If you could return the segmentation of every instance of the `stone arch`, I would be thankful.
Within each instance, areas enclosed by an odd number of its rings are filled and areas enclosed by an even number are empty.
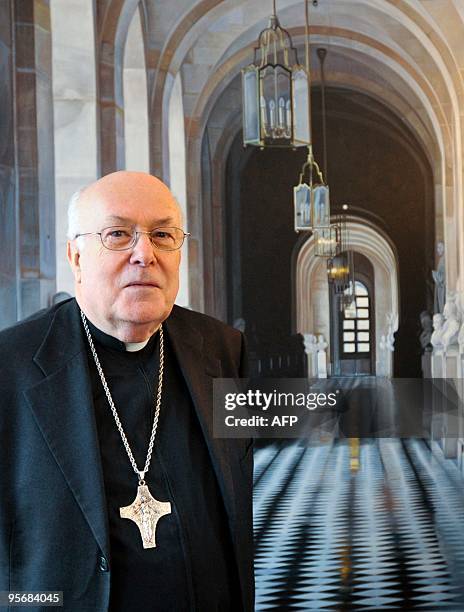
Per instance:
[[[449,207],[449,192],[445,188],[446,179],[445,170],[446,165],[453,165],[451,160],[446,154],[449,149],[449,139],[442,129],[442,116],[440,122],[436,117],[434,107],[419,87],[418,91],[422,98],[423,104],[427,104],[430,118],[429,127],[420,136],[422,141],[427,137],[429,150],[432,141],[435,151],[433,167],[435,174],[436,196],[438,202],[437,211],[445,209],[447,202]],[[199,163],[199,158],[195,158],[195,151],[199,151],[199,140],[204,131],[207,119],[212,113],[215,94],[210,90],[211,96],[208,100],[203,110],[205,114],[201,120],[196,115],[190,119],[188,137],[188,156],[190,160],[196,159],[193,164]],[[199,194],[202,188],[192,176],[192,182],[188,182],[190,189],[189,194],[190,208],[198,216],[205,213],[201,210]],[[439,219],[437,227],[439,234],[444,230],[443,225]],[[451,243],[451,251],[453,241],[448,233],[448,243]],[[355,85],[351,84],[351,88],[362,90]],[[416,133],[414,122],[409,122]],[[450,263],[450,267],[456,271],[456,267]],[[369,90],[369,84],[364,82],[365,87]],[[382,98],[377,90],[377,99]],[[220,91],[225,80],[221,80],[221,85]],[[454,239],[454,251],[457,245]],[[327,82],[330,86],[330,75]],[[448,157],[448,163],[444,158]],[[431,134],[430,127],[433,130]]]
[[[419,2],[403,0],[333,2],[331,19],[317,11],[312,11],[311,42],[316,45],[320,41],[347,54],[348,60],[361,57],[364,69],[346,69],[334,75],[333,83],[368,92],[391,107],[401,107],[404,119],[427,145],[423,148],[432,151],[437,210],[443,214],[437,221],[437,239],[445,238],[447,246],[447,275],[449,286],[456,284],[459,261],[464,265],[464,249],[457,238],[463,230],[461,150],[462,134],[459,104],[463,94],[459,57],[448,44],[446,23],[440,20],[438,12],[428,11]],[[241,67],[249,61],[258,30],[268,20],[268,7],[260,3],[241,1],[232,10],[228,5],[214,0],[205,0],[186,10],[169,32],[160,54],[159,69],[152,97],[151,113],[158,125],[154,130],[156,143],[155,168],[162,169],[160,150],[164,151],[165,139],[161,131],[164,108],[163,97],[167,79],[182,71],[195,85],[194,90],[185,92],[188,167],[198,167],[205,131],[216,102],[232,81]],[[301,4],[295,0],[286,0],[279,9],[279,16],[300,47],[304,30],[301,26]],[[204,205],[201,196],[201,181],[197,175],[188,181],[189,211],[197,218],[193,221],[201,228]],[[204,277],[201,256],[192,267],[192,281],[201,283]],[[195,64],[195,56],[207,57],[208,44],[214,48],[211,65]],[[192,302],[194,306],[202,308],[205,303],[201,290]],[[387,77],[383,81],[371,79],[374,73]],[[364,77],[365,67],[371,66],[371,78]],[[224,32],[223,43],[218,43],[217,32]],[[232,27],[225,29],[229,18]],[[331,75],[326,73],[328,85]]]
[[[389,357],[380,346],[380,337],[386,333],[387,315],[391,315],[398,323],[399,316],[399,275],[397,254],[392,243],[379,227],[353,216],[348,216],[347,224],[351,249],[364,255],[373,264],[376,290],[375,301],[376,375],[393,375]],[[312,234],[301,246],[296,259],[295,281],[296,331],[301,334],[314,333],[323,333],[330,343],[329,296],[325,259],[314,256],[314,240]]]
[[[202,184],[201,199],[195,194],[202,206],[193,208],[191,220],[203,234],[201,259],[203,268],[202,273],[205,311],[225,320],[227,316],[224,285],[223,279],[232,273],[226,258],[226,250],[229,254],[233,249],[227,249],[224,239],[226,232],[216,231],[213,242],[210,229],[204,230],[214,225],[221,228],[228,213],[226,209],[226,174],[230,178],[232,169],[227,165],[231,144],[241,131],[241,115],[240,111],[241,87],[239,77],[221,94],[208,119],[208,130],[211,155],[207,165],[211,176],[209,191],[205,193],[205,183]],[[430,175],[429,156],[423,154],[422,143],[414,139],[415,134],[407,131],[403,134],[398,112],[391,113],[382,103],[375,112],[379,114],[377,130],[390,133],[391,138],[405,148],[416,162],[424,179],[424,188],[428,195],[425,200],[428,206],[425,210],[429,225],[433,229],[433,186],[429,179]],[[424,239],[424,260],[428,267],[433,267],[433,239]],[[361,96],[357,96],[366,107],[370,104],[370,113],[374,112],[368,96],[364,97],[364,91]],[[353,115],[353,121],[365,126],[364,115]],[[238,206],[240,201],[240,192],[232,199]],[[233,171],[231,182],[238,181],[237,174]],[[236,293],[240,284],[235,282],[233,292]],[[365,218],[369,211],[365,210],[361,213]],[[331,92],[338,91],[333,88],[329,87]],[[214,201],[214,209],[209,203]],[[249,146],[248,151],[254,149]]]

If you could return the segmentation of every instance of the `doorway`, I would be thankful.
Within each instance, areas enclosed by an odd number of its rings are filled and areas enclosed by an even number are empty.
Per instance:
[[[331,319],[330,331],[331,335],[331,348],[332,376],[359,376],[375,374],[375,313],[374,270],[372,264],[364,255],[355,252],[353,257],[354,263],[354,302],[350,308],[340,308],[339,300],[335,294],[332,286],[329,286]]]

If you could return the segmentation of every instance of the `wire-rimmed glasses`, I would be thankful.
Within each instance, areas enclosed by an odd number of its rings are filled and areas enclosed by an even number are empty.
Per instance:
[[[161,227],[155,228],[150,231],[141,231],[129,226],[112,226],[101,230],[100,232],[90,232],[78,234],[74,238],[89,235],[99,235],[102,243],[104,247],[110,250],[119,251],[128,250],[134,247],[142,234],[148,235],[153,246],[159,250],[168,251],[178,250],[182,247],[185,237],[191,235],[176,227]]]

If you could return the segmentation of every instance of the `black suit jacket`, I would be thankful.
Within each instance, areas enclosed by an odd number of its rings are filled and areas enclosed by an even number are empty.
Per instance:
[[[79,326],[75,325],[76,310],[74,300],[68,300],[0,333],[0,590],[43,591],[64,591],[64,609],[78,612],[104,610],[108,608],[111,572],[107,512],[89,374],[85,340]],[[212,381],[214,377],[236,377],[244,375],[245,357],[242,334],[207,316],[175,306],[165,324],[179,364],[190,391],[222,493],[238,567],[244,610],[251,611],[254,605],[252,518],[252,445],[250,440],[230,440],[214,438],[212,409],[213,397]]]

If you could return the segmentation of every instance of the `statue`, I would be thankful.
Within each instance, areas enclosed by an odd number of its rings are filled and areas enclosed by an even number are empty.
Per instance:
[[[320,333],[317,338],[317,374],[318,378],[327,378],[327,359],[326,350],[328,343],[324,340],[324,336]]]
[[[304,343],[305,351],[308,354],[313,354],[317,352],[317,339],[315,335],[313,334],[303,334]]]
[[[433,328],[434,330],[431,337],[431,344],[435,350],[439,350],[443,349],[441,337],[442,333],[444,320],[444,316],[440,313],[436,313],[433,317]]]
[[[458,341],[460,354],[464,352],[464,322],[463,322],[460,329],[458,336]]]
[[[394,344],[395,340],[394,335],[398,328],[398,315],[394,315],[393,313],[387,313],[386,317],[387,321],[387,332],[385,335],[381,335],[379,345],[381,350],[387,350],[394,353]]]
[[[441,334],[441,342],[445,353],[449,347],[458,343],[458,338],[460,327],[459,316],[457,307],[454,301],[447,301],[444,307],[443,313],[444,319],[444,323]]]
[[[309,378],[317,377],[317,352],[318,348],[317,339],[316,335],[310,333],[306,334],[303,334],[303,337],[305,352],[308,357],[308,374]]]
[[[438,258],[437,270],[432,270],[432,274],[435,285],[434,296],[434,313],[443,313],[445,304],[446,286],[445,287],[446,279],[445,259],[444,250],[444,243],[440,241],[437,244],[436,250],[439,260]]]
[[[318,352],[321,351],[325,352],[326,348],[327,348],[328,344],[325,340],[323,334],[319,334],[317,337],[317,350]]]
[[[386,348],[391,352],[394,352],[394,344],[395,340],[394,335],[398,328],[398,315],[394,315],[393,313],[389,313],[386,315],[387,321],[387,333],[385,339]]]
[[[420,322],[422,329],[419,337],[420,345],[421,343],[422,352],[428,352],[432,350],[431,337],[433,332],[433,328],[432,317],[428,311],[422,311],[420,314]]]

